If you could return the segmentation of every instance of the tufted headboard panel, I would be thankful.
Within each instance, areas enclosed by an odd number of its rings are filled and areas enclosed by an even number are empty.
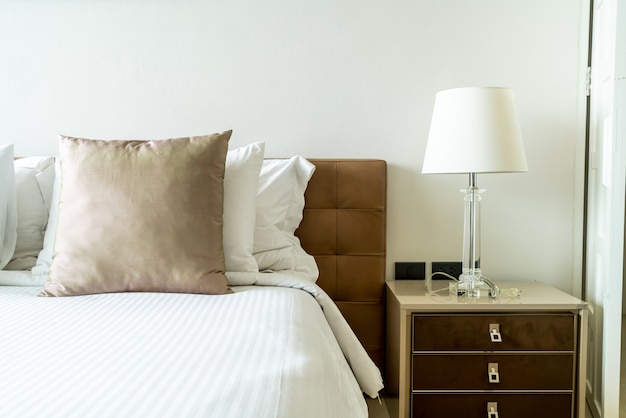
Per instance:
[[[386,197],[387,175],[386,161],[380,160],[336,159],[309,159],[316,167],[305,194],[306,203],[302,223],[296,232],[304,249],[315,257],[320,271],[320,276],[317,283],[333,298],[361,342],[377,365],[384,371],[384,300],[386,253]]]

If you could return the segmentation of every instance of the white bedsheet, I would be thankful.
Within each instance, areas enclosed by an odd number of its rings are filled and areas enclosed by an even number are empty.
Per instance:
[[[126,293],[59,298],[36,297],[39,287],[0,286],[0,417],[339,417],[367,417],[362,390],[373,396],[383,387],[380,375],[327,295],[316,286],[285,275],[261,274],[256,282],[263,285],[234,287],[235,294],[215,296],[182,294]]]

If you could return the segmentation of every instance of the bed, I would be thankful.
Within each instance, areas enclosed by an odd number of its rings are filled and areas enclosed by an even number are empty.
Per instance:
[[[159,141],[126,142],[118,141],[94,141],[68,137],[60,138],[59,158],[44,157],[18,159],[12,179],[6,163],[13,158],[10,146],[0,146],[4,193],[11,195],[11,184],[15,184],[16,214],[29,212],[27,225],[14,220],[9,200],[4,198],[1,262],[7,262],[0,274],[0,417],[170,417],[367,417],[365,396],[376,397],[382,388],[384,287],[385,243],[386,165],[382,160],[306,160],[301,157],[265,160],[263,143],[228,151],[229,132],[206,136]],[[222,216],[210,218],[205,211],[187,220],[187,210],[198,206],[196,189],[181,186],[209,178],[222,190]],[[148,201],[138,220],[135,205],[126,207],[128,197],[111,195],[128,186],[138,201]],[[11,256],[6,255],[11,245],[11,218],[18,232],[28,231],[41,239],[17,239]],[[166,177],[165,201],[154,202],[153,176]],[[168,166],[197,143],[210,158],[210,169],[195,149]],[[113,171],[115,190],[103,191],[102,180]],[[206,244],[197,237],[215,233],[224,239]],[[143,156],[148,153],[148,166],[141,166],[140,176],[131,175]],[[164,213],[182,219],[163,224]],[[119,184],[139,176],[145,183]],[[156,158],[159,173],[147,170]],[[202,170],[188,175],[196,161]],[[131,213],[131,223],[119,218]],[[172,149],[160,149],[169,141]]]

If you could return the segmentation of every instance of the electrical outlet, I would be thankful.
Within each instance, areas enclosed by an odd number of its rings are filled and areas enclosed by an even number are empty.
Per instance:
[[[432,280],[449,280],[450,278],[444,275],[435,273],[441,272],[445,273],[458,279],[462,273],[462,262],[432,262],[432,274],[433,272]]]
[[[425,280],[425,262],[395,262],[395,280]]]

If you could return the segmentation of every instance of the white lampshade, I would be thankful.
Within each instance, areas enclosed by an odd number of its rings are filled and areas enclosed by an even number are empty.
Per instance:
[[[515,106],[513,93],[510,89],[494,87],[468,87],[437,92],[426,151],[421,173],[478,173],[501,172],[520,172],[527,171],[527,163]]]

